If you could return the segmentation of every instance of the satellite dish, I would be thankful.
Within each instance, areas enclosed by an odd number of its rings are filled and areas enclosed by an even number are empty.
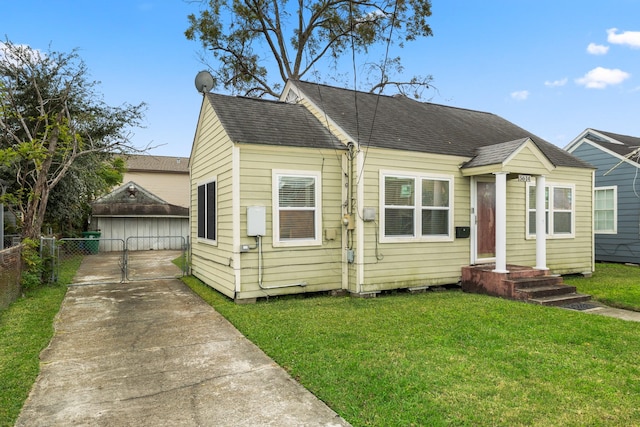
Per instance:
[[[211,74],[207,71],[200,71],[196,76],[195,80],[195,84],[196,88],[200,93],[205,94],[211,90],[213,86],[214,80]]]

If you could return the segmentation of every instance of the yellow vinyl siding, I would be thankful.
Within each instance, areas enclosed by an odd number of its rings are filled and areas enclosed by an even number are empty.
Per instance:
[[[402,151],[368,148],[364,174],[364,207],[375,207],[377,216],[376,223],[370,222],[364,223],[365,240],[364,245],[364,255],[365,271],[362,283],[362,293],[388,289],[457,283],[460,276],[461,267],[469,264],[470,254],[470,242],[469,238],[455,239],[455,226],[469,226],[470,217],[469,204],[469,178],[462,176],[458,167],[465,159],[459,157]],[[379,243],[380,237],[384,231],[379,221],[381,208],[380,201],[380,170],[388,171],[440,175],[453,177],[453,224],[451,241],[422,241]],[[378,260],[375,253],[376,243],[376,230],[378,240],[377,246],[384,259]]]
[[[232,210],[232,145],[209,104],[205,103],[199,122],[190,164],[191,172],[191,232],[192,254],[192,274],[204,282],[230,297],[234,297],[234,290],[235,279],[233,269],[229,267],[230,260],[233,255],[232,232],[233,219]],[[209,181],[215,176],[217,183],[217,245],[197,238],[197,186]]]
[[[343,153],[331,150],[289,147],[285,150],[276,146],[240,144],[240,234],[241,244],[256,245],[256,238],[247,236],[246,227],[246,207],[254,205],[266,207],[266,236],[262,237],[263,267],[262,276],[264,288],[305,282],[305,286],[296,286],[267,290],[260,289],[258,282],[258,249],[253,249],[247,253],[242,253],[241,283],[238,298],[252,298],[272,295],[340,289],[342,273],[341,267],[342,257],[342,159]],[[284,170],[321,173],[321,220],[322,246],[273,247],[272,191],[272,170]],[[335,240],[327,240],[324,233],[328,229],[335,231]]]
[[[547,266],[554,274],[561,274],[580,273],[593,271],[592,252],[593,244],[591,195],[592,171],[588,169],[568,168],[557,168],[546,176],[547,183],[575,185],[574,203],[575,227],[573,238],[554,238],[550,237],[546,238],[547,256]],[[524,182],[519,182],[510,175],[507,186],[507,264],[535,266],[536,242],[534,238],[527,236],[527,228],[526,223],[527,213],[526,198],[527,188]]]
[[[547,239],[547,254],[548,266],[554,273],[562,274],[589,272],[594,271],[593,258],[593,248],[594,242],[593,238],[592,175],[592,171],[587,169],[564,168],[558,170],[547,178],[547,182],[568,183],[575,183],[575,194],[574,198],[575,208],[575,238],[564,242],[560,239]]]
[[[508,172],[517,174],[540,175],[545,175],[549,173],[544,164],[541,163],[539,158],[540,154],[539,152],[533,152],[530,146],[524,146],[513,159],[506,163],[504,170]]]

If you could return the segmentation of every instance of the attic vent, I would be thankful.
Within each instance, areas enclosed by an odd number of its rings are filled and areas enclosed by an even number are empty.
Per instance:
[[[299,101],[299,96],[292,90],[290,90],[287,95],[285,101],[286,103],[295,104]]]

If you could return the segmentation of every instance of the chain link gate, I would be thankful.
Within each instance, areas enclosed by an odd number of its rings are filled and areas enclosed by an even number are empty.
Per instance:
[[[162,279],[182,277],[188,274],[187,252],[188,242],[184,236],[131,236],[126,239],[125,270],[126,280],[130,281]],[[162,257],[154,255],[162,252]]]
[[[142,237],[132,236],[125,239],[117,239],[96,237],[80,238],[64,238],[57,240],[53,238],[42,238],[41,247],[46,247],[45,252],[51,253],[52,263],[52,281],[57,281],[60,274],[61,269],[70,263],[80,263],[75,279],[73,284],[94,284],[123,283],[129,281],[163,279],[181,277],[188,274],[187,254],[188,250],[188,239],[183,236],[146,236]]]
[[[82,284],[123,283],[126,279],[126,248],[124,239],[118,239],[90,237],[88,238],[63,238],[58,240],[56,246],[57,274],[58,278],[62,267],[67,263],[72,263],[81,260],[80,266],[77,270],[75,284]]]

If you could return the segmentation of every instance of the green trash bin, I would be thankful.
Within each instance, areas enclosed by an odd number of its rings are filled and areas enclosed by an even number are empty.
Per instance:
[[[97,254],[99,251],[99,239],[102,233],[98,231],[85,231],[87,232],[82,232],[83,238],[88,239],[83,242],[86,249],[90,254]]]

